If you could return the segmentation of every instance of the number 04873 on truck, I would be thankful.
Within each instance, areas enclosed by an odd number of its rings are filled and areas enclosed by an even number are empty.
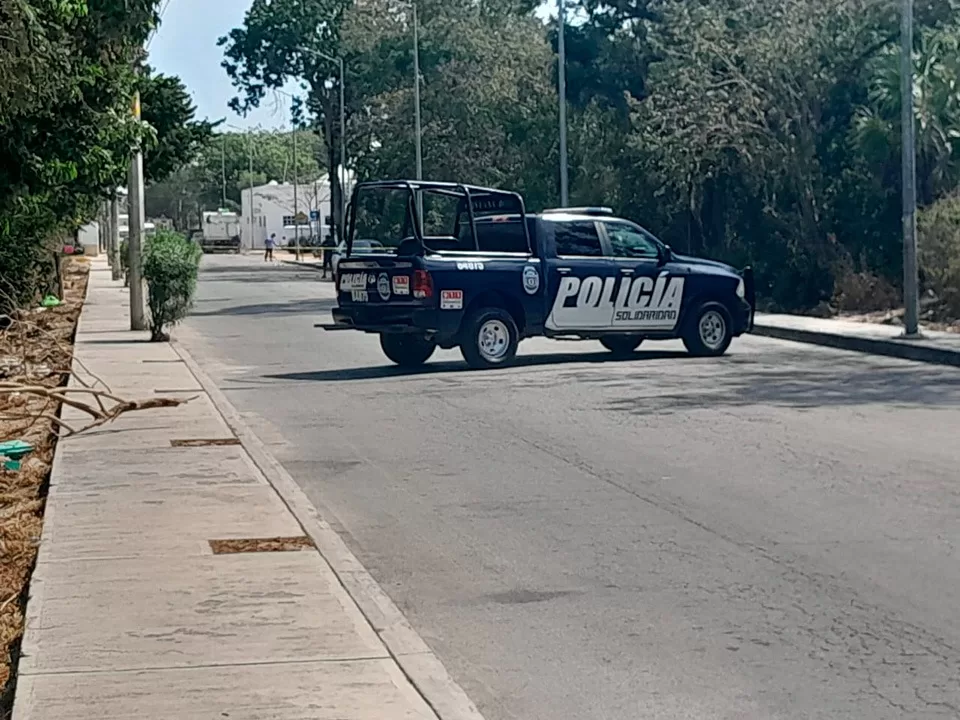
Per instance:
[[[572,208],[529,214],[519,193],[459,184],[399,180],[357,184],[349,205],[346,250],[336,276],[338,305],[327,330],[351,329],[376,334],[387,357],[402,367],[424,364],[437,348],[459,348],[468,364],[475,368],[504,367],[514,360],[520,340],[533,336],[600,341],[611,353],[630,354],[645,340],[681,339],[691,354],[716,357],[725,353],[733,338],[752,330],[755,302],[752,270],[739,271],[722,263],[677,254],[642,227],[603,208]],[[375,253],[350,254],[355,243],[382,245]]]

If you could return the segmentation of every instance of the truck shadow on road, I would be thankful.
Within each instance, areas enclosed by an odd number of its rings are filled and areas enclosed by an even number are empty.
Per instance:
[[[646,351],[624,358],[615,357],[608,352],[586,353],[562,353],[527,355],[519,356],[513,365],[507,368],[482,371],[471,370],[463,361],[446,361],[429,363],[417,368],[403,368],[391,365],[298,372],[263,376],[267,379],[290,381],[331,382],[354,381],[459,373],[485,377],[513,371],[519,368],[525,368],[580,363],[612,365],[658,360],[692,360],[688,353],[676,351]]]
[[[223,307],[209,310],[195,310],[190,313],[190,317],[249,316],[258,316],[263,317],[299,314],[328,313],[336,306],[336,301],[332,299],[324,300],[300,300],[278,303],[269,303]]]
[[[642,392],[609,400],[608,407],[614,410],[646,416],[652,411],[663,412],[730,407],[773,406],[807,409],[848,406],[882,405],[892,408],[919,408],[960,409],[960,371],[951,368],[906,362],[890,363],[864,356],[837,357],[802,353],[794,356],[782,355],[776,365],[754,360],[747,356],[732,356],[728,362],[715,364],[699,378],[693,378],[681,368],[638,375],[633,387]]]

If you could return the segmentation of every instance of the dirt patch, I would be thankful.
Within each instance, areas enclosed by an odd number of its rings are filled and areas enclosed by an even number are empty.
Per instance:
[[[313,543],[306,535],[301,537],[260,539],[209,540],[209,544],[215,555],[250,553],[293,552],[315,548]]]
[[[55,422],[60,410],[59,402],[42,394],[16,393],[0,394],[0,442],[21,440],[33,446],[18,471],[5,470],[0,463],[0,719],[8,718],[12,708],[16,666],[23,629],[27,587],[35,562],[41,534],[45,496],[56,443]],[[89,265],[81,260],[64,262],[65,296],[62,306],[28,310],[17,316],[0,334],[0,382],[28,383],[39,390],[64,386],[69,378],[74,335],[87,285]]]

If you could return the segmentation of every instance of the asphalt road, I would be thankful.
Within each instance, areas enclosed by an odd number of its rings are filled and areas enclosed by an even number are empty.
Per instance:
[[[374,336],[316,331],[312,323],[328,320],[334,293],[313,271],[265,265],[251,258],[205,258],[196,307],[179,336],[350,545],[490,720],[619,720],[701,718],[960,718],[960,371],[756,338],[740,339],[723,360],[690,359],[678,343],[650,345],[628,361],[612,361],[597,343],[525,342],[517,368],[481,373],[467,371],[457,352],[438,354],[425,372],[405,373],[387,363]]]

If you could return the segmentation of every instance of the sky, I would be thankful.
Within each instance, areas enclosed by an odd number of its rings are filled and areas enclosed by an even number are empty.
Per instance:
[[[242,23],[251,0],[167,0],[160,27],[149,44],[150,62],[157,72],[180,77],[193,97],[199,119],[224,120],[229,125],[242,129],[253,127],[280,128],[289,123],[289,100],[281,96],[266,99],[261,103],[262,107],[252,112],[245,118],[234,113],[227,105],[236,92],[222,67],[223,49],[217,46],[217,40]],[[291,83],[286,90],[295,92],[297,84]]]
[[[227,105],[236,92],[222,66],[223,49],[217,46],[217,40],[234,28],[241,25],[251,0],[167,0],[160,27],[149,44],[149,62],[157,72],[180,77],[192,95],[197,108],[197,118],[215,120],[224,119],[226,123],[244,129],[250,127],[281,128],[289,122],[289,101],[281,96],[278,103],[268,97],[261,104],[261,108],[255,110],[245,118],[234,113]]]

